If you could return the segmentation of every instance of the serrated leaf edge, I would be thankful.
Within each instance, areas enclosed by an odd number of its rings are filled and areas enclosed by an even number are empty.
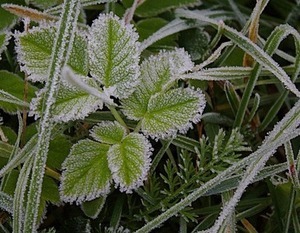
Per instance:
[[[112,180],[111,179],[106,183],[105,187],[100,190],[99,190],[96,192],[89,193],[88,195],[78,195],[78,193],[71,195],[66,196],[62,193],[64,193],[63,189],[63,185],[61,185],[65,182],[65,178],[64,173],[63,171],[60,180],[61,184],[59,187],[59,191],[60,197],[62,201],[71,203],[74,202],[78,205],[84,202],[85,201],[89,201],[93,200],[98,197],[102,196],[106,196],[110,191],[111,182]],[[69,155],[73,154],[73,152],[78,144],[82,142],[83,140],[79,141],[77,143],[73,145],[69,154]],[[65,171],[66,165],[66,160],[62,163],[62,167]],[[88,140],[93,141],[89,139],[84,139],[84,140]]]
[[[141,134],[137,133],[132,133],[126,136],[132,135],[135,135],[139,137],[143,140],[142,144],[144,148],[144,152],[143,156],[144,160],[144,165],[142,169],[142,173],[137,180],[130,185],[128,186],[122,182],[122,179],[117,175],[118,168],[114,165],[110,155],[111,151],[113,150],[115,145],[119,145],[120,144],[116,144],[113,146],[111,146],[108,152],[108,162],[110,170],[111,170],[113,179],[115,183],[115,187],[117,188],[119,187],[120,192],[125,192],[129,194],[131,193],[140,186],[144,184],[142,183],[146,180],[151,163],[151,157],[153,149],[151,144],[145,136]]]
[[[124,19],[121,19],[117,16],[111,13],[109,14],[100,14],[97,19],[94,20],[88,34],[88,53],[91,53],[90,43],[91,43],[93,36],[93,29],[94,27],[99,28],[103,27],[105,25],[104,22],[111,19],[112,20],[118,21],[118,24],[119,22],[121,28],[125,29],[126,32],[130,35],[130,39],[135,45],[135,50],[134,55],[132,59],[132,63],[130,69],[134,70],[135,74],[131,81],[126,83],[122,82],[122,86],[126,85],[126,93],[120,92],[119,87],[120,87],[120,83],[119,82],[111,86],[105,88],[114,87],[115,87],[115,91],[114,96],[118,98],[125,98],[129,96],[133,92],[135,88],[139,83],[140,70],[138,65],[139,61],[140,51],[139,52],[140,42],[138,42],[138,34],[136,33],[136,29],[130,24],[125,24],[125,23]],[[90,75],[103,84],[104,84],[92,70],[92,68],[91,67]],[[92,60],[94,59],[90,54],[88,59]]]
[[[106,143],[102,141],[101,137],[97,134],[96,134],[95,130],[97,130],[97,128],[106,127],[106,128],[111,126],[112,127],[117,126],[123,130],[123,136],[122,140],[125,137],[126,133],[126,128],[121,125],[116,121],[103,121],[94,126],[90,132],[90,136],[95,140],[99,142],[101,142]]]
[[[177,126],[164,132],[159,132],[154,134],[150,132],[143,128],[143,118],[142,121],[142,132],[146,135],[151,137],[151,138],[156,140],[161,139],[175,138],[179,132],[180,133],[185,134],[188,130],[193,128],[193,124],[198,124],[201,120],[202,114],[205,108],[206,104],[205,96],[204,95],[200,89],[194,89],[190,87],[186,87],[188,88],[184,88],[184,89],[189,91],[191,94],[195,95],[199,98],[199,102],[197,111],[195,111],[195,113],[191,118],[188,123],[185,124],[180,126]],[[157,93],[157,94],[151,97],[152,98],[162,93]]]

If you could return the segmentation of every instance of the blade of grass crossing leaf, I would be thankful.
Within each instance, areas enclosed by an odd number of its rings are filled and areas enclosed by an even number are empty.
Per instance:
[[[50,119],[51,115],[51,108],[55,100],[54,98],[58,88],[59,75],[63,66],[69,55],[71,50],[76,28],[76,24],[79,13],[79,7],[80,3],[79,0],[73,0],[69,1],[65,0],[64,3],[63,10],[58,26],[59,27],[56,35],[55,44],[53,49],[48,78],[45,88],[46,90],[46,96],[45,101],[43,104],[44,108],[44,112],[40,122],[39,132],[39,136],[36,148],[32,170],[31,181],[28,194],[28,199],[25,212],[24,228],[24,232],[36,232],[37,224],[37,219],[40,201],[44,171],[48,150],[51,133],[53,127],[53,123]]]
[[[262,65],[276,76],[286,87],[288,89],[292,92],[299,97],[300,93],[299,91],[291,81],[289,77],[283,69],[265,52],[259,47],[239,32],[232,28],[224,25],[224,35],[246,52],[253,57],[256,61]],[[209,18],[192,11],[184,10],[181,9],[176,11],[179,16],[197,20],[208,23],[213,27],[218,28],[219,22],[215,20]],[[289,33],[291,33],[290,30],[290,28]]]
[[[287,138],[285,138],[279,142],[279,140],[270,144],[268,148],[264,147],[260,148],[260,150],[255,152],[248,157],[239,161],[218,175],[214,178],[204,184],[189,195],[185,198],[161,214],[141,228],[134,233],[145,233],[149,232],[154,229],[157,228],[164,222],[171,217],[177,214],[181,210],[187,206],[189,206],[191,203],[207,193],[213,188],[220,184],[221,181],[232,174],[251,162],[255,158],[259,155],[270,153],[270,149],[278,146],[282,144],[282,142]],[[287,139],[293,138],[297,136],[300,132],[298,131],[291,135]]]

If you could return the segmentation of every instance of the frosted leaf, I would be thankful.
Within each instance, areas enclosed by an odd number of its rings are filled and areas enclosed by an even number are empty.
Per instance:
[[[104,102],[110,105],[114,105],[114,103],[112,99],[109,97],[114,94],[113,93],[114,90],[106,89],[105,88],[103,92],[100,92],[100,90],[94,87],[93,87],[82,80],[86,79],[85,77],[75,74],[72,69],[71,69],[67,66],[63,68],[62,73],[62,78],[69,84],[73,86],[78,88],[79,90],[83,90],[88,93],[92,95],[97,97]]]
[[[124,21],[120,20],[117,16],[109,15],[100,15],[99,18],[94,21],[90,29],[90,32],[88,36],[88,50],[91,74],[94,78],[107,88],[113,86],[116,88],[115,97],[122,98],[129,96],[134,91],[134,87],[138,84],[139,68],[139,55],[137,38],[138,40],[138,35],[134,30],[131,25],[125,25]]]
[[[143,117],[147,110],[149,101],[151,96],[156,94],[169,88],[170,84],[176,80],[180,75],[189,70],[193,68],[193,63],[190,58],[188,54],[182,49],[176,49],[173,51],[161,51],[157,56],[152,56],[148,59],[142,62],[141,67],[141,81],[135,92],[133,94],[123,101],[124,110],[123,111],[125,115],[134,120],[138,120]]]
[[[188,88],[182,89],[174,89],[169,91],[165,93],[158,94],[150,99],[147,111],[142,120],[142,131],[149,135],[153,137],[163,138],[173,136],[178,132],[185,132],[192,127],[192,123],[196,123],[200,121],[201,116],[206,104],[204,96],[200,90],[195,90]]]
[[[113,144],[120,143],[125,136],[126,134],[126,129],[121,125],[118,122],[104,121],[94,127],[91,132],[91,136],[96,140],[101,142],[109,144]]]
[[[17,33],[16,38],[16,49],[18,56],[18,60],[21,65],[21,70],[27,72],[29,79],[33,81],[46,81],[49,67],[51,61],[51,57],[52,49],[54,46],[54,41],[56,32],[56,28],[53,24],[49,24],[42,27],[37,27],[30,29],[28,33],[25,32],[21,33]],[[88,71],[88,67],[87,46],[86,38],[82,32],[77,32],[74,41],[71,52],[69,58],[68,65],[77,73],[83,75],[87,75]]]
[[[176,49],[172,51],[161,51],[157,56],[152,56],[141,64],[141,82],[139,86],[145,89],[143,94],[146,94],[146,92],[154,94],[166,89],[170,83],[177,79],[177,75],[185,73],[193,68],[193,63],[190,58],[187,52],[182,49]]]
[[[106,195],[109,191],[110,187],[111,173],[108,166],[107,157],[107,153],[110,146],[86,139],[79,142],[73,146],[70,153],[62,165],[63,170],[61,178],[61,184],[60,189],[61,199],[66,202],[71,202],[76,201],[78,204],[83,202],[92,200],[102,195]]]
[[[15,106],[14,108],[28,107],[29,105],[28,103],[2,90],[0,90],[0,108],[1,106],[1,102],[3,102],[13,104],[13,105],[10,106],[16,105]]]
[[[8,45],[8,42],[11,36],[10,32],[6,31],[2,32],[0,32],[0,61],[1,59],[1,55],[4,50],[5,50],[7,45]]]
[[[62,82],[54,104],[53,105],[52,113],[53,119],[57,122],[67,122],[71,120],[82,119],[90,113],[102,108],[103,106],[103,101],[97,97],[93,96],[88,93],[73,86],[71,86],[66,83]],[[38,118],[41,114],[41,105],[44,98],[44,89],[42,89],[33,100],[30,107],[30,116],[36,115]],[[90,78],[82,77],[82,81],[93,87],[98,88],[94,81]]]
[[[148,140],[141,134],[134,133],[130,133],[119,143],[114,145],[109,149],[108,156],[108,162],[113,178],[115,182],[116,186],[120,186],[120,191],[130,193],[141,185],[146,178],[148,171],[150,167],[150,156],[152,152],[152,148]]]

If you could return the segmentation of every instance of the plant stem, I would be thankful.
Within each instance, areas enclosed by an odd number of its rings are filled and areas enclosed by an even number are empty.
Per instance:
[[[129,132],[129,128],[128,127],[118,112],[115,108],[116,107],[110,106],[108,107],[112,114],[119,123],[126,128],[126,131]]]

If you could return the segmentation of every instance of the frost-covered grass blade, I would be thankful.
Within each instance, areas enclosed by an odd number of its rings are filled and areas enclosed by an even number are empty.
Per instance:
[[[73,0],[69,1],[64,1],[63,11],[59,22],[58,23],[58,29],[56,34],[55,32],[55,40],[49,65],[49,67],[45,89],[46,98],[42,108],[44,111],[39,126],[39,135],[35,151],[29,188],[27,201],[25,211],[24,228],[24,232],[35,232],[37,229],[39,209],[39,205],[41,202],[42,185],[50,140],[53,127],[53,122],[51,119],[51,111],[58,88],[58,84],[60,79],[60,73],[69,57],[71,52],[76,30],[77,19],[79,14],[79,7],[80,5],[79,0]]]
[[[231,41],[235,43],[241,48],[255,59],[259,63],[275,75],[286,87],[288,89],[292,92],[299,97],[300,93],[299,91],[291,81],[290,78],[282,68],[264,51],[258,46],[251,41],[241,33],[230,27],[224,25],[223,28],[224,35],[228,37]],[[203,16],[196,11],[191,11],[185,10],[179,9],[181,10],[177,10],[178,16],[199,20],[201,22],[205,22],[211,25],[216,28],[218,28],[219,24],[216,20]]]

